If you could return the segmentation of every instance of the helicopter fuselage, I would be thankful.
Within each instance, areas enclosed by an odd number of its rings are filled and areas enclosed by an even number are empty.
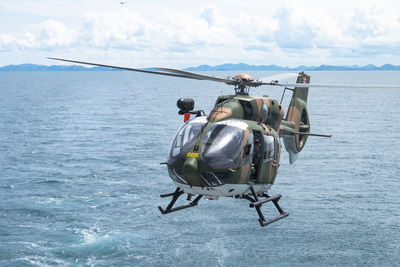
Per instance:
[[[248,192],[250,183],[257,193],[266,192],[273,184],[278,171],[281,147],[278,131],[284,113],[282,107],[276,100],[271,100],[265,97],[235,96],[220,96],[217,100],[215,106],[208,117],[198,117],[187,122],[181,127],[175,137],[170,150],[168,162],[169,175],[177,186],[181,188],[187,193],[195,195],[199,194],[212,197],[225,197],[240,196]]]

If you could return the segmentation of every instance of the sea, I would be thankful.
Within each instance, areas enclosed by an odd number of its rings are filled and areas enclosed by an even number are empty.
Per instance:
[[[219,94],[233,94],[233,88],[221,83],[160,76],[123,71],[75,72],[0,72],[0,266],[400,266],[400,89],[381,89],[381,84],[400,84],[400,71],[310,71],[311,82],[334,84],[373,84],[377,88],[310,88],[308,102],[311,133],[332,134],[333,138],[309,137],[306,145],[295,164],[289,164],[288,154],[283,147],[279,172],[270,194],[283,194],[279,204],[290,216],[265,227],[260,227],[257,214],[247,200],[227,198],[199,201],[199,206],[164,215],[159,212],[158,206],[167,207],[169,198],[160,198],[160,194],[173,192],[176,188],[170,179],[165,164],[171,142],[182,120],[175,102],[182,97],[194,98],[196,109],[202,109],[208,114]],[[275,87],[262,87],[251,89],[251,95],[265,95],[280,100],[283,89]],[[277,215],[276,209],[269,203],[262,206],[265,217],[271,218]],[[279,72],[248,72],[257,79],[280,73]],[[205,72],[220,77],[234,76],[237,72]],[[290,91],[283,102],[286,111]]]

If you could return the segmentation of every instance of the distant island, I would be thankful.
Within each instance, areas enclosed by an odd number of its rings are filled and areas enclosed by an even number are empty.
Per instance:
[[[221,71],[240,70],[263,71],[318,71],[338,71],[373,70],[400,70],[400,66],[390,65],[392,64],[386,64],[379,67],[375,65],[371,64],[363,66],[354,65],[350,66],[338,66],[330,65],[310,66],[306,66],[302,65],[294,68],[277,66],[278,65],[250,65],[243,63],[233,64],[229,63],[215,66],[203,65],[196,67],[185,68],[186,70],[193,71]]]
[[[354,65],[350,66],[337,66],[331,65],[309,66],[299,66],[294,68],[277,66],[278,65],[250,65],[243,63],[234,64],[230,63],[219,65],[216,66],[202,65],[195,67],[184,68],[185,70],[192,71],[268,71],[342,71],[371,71],[390,70],[388,71],[400,70],[400,66],[385,64],[379,67],[375,65],[371,64],[363,66]],[[21,64],[19,65],[8,65],[0,68],[0,71],[123,71],[121,70],[102,67],[87,67],[79,65],[51,65],[51,66],[31,64]]]
[[[0,67],[0,71],[119,71],[115,69],[106,68],[102,67],[87,67],[79,65],[54,65],[48,66],[44,65],[28,64],[22,64],[18,65],[9,65],[2,67]]]

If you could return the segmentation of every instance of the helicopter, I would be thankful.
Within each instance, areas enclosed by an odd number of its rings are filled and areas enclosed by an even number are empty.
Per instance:
[[[111,68],[189,79],[213,81],[226,84],[234,87],[235,94],[218,96],[213,108],[207,116],[203,110],[194,110],[194,100],[190,98],[181,98],[177,100],[178,113],[184,117],[184,123],[178,130],[172,142],[169,152],[167,161],[160,163],[167,166],[168,173],[173,183],[177,186],[174,192],[160,195],[161,198],[173,197],[165,209],[158,207],[162,215],[197,206],[201,198],[216,200],[220,197],[227,197],[246,200],[250,202],[249,207],[255,209],[258,215],[259,224],[263,227],[286,217],[290,214],[284,211],[279,204],[282,195],[269,196],[268,192],[274,183],[280,166],[282,141],[289,156],[289,163],[294,164],[305,145],[309,136],[332,138],[332,135],[311,133],[307,104],[308,92],[310,87],[376,88],[376,85],[370,85],[310,84],[310,76],[302,72],[296,74],[292,73],[268,77],[262,80],[256,79],[247,74],[239,74],[233,77],[221,78],[177,69],[163,68],[140,69],[101,64],[60,58],[48,57],[53,60]],[[277,86],[283,88],[282,97],[280,101],[266,97],[249,96],[249,89],[260,86]],[[262,205],[272,202],[280,215],[267,220],[261,209]],[[286,91],[291,91],[292,95],[286,114],[282,104]],[[281,83],[275,78],[286,78],[290,76],[297,77],[296,83]],[[177,200],[186,193],[188,204],[174,207]],[[391,88],[398,88],[398,85],[384,85],[378,87]]]

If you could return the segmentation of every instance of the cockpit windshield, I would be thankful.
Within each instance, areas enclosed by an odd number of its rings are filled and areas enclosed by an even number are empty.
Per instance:
[[[234,120],[228,120],[213,124],[207,131],[203,139],[202,148],[202,153],[203,157],[212,168],[218,169],[235,168],[239,163],[242,149],[245,130],[247,127],[246,123]]]
[[[205,126],[207,121],[205,117],[200,117],[186,123],[179,129],[173,142],[170,150],[168,163],[172,163],[175,162],[179,155],[185,155],[191,145],[195,142],[202,132]]]

